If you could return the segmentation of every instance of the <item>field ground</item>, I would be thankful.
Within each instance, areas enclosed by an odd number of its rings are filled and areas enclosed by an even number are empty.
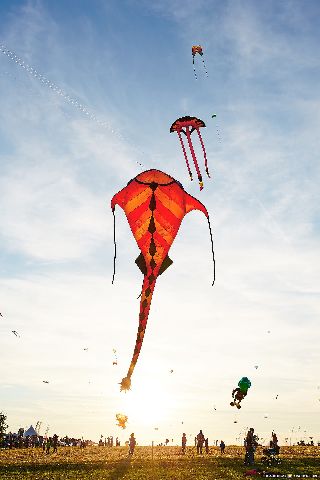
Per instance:
[[[197,455],[194,447],[188,447],[185,455],[181,455],[181,449],[177,447],[154,447],[152,460],[152,447],[136,447],[133,457],[128,457],[128,447],[115,447],[111,448],[94,446],[82,450],[78,447],[59,447],[58,453],[46,455],[39,449],[17,449],[0,451],[0,480],[7,480],[88,480],[148,480],[223,480],[249,478],[244,476],[245,471],[252,467],[243,466],[244,452],[244,447],[226,447],[225,454],[221,455],[218,447],[210,447],[210,454]],[[274,467],[264,467],[261,463],[262,448],[257,449],[255,467],[265,468],[266,471],[292,475],[292,478],[298,478],[298,475],[308,474],[310,478],[320,478],[320,447],[282,447],[280,457],[282,461],[281,465]]]

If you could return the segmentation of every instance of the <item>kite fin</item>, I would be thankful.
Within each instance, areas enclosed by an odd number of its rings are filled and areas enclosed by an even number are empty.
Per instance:
[[[145,275],[147,274],[147,267],[145,259],[142,253],[141,252],[135,261],[135,262],[144,276]]]
[[[169,257],[168,254],[163,261],[159,270],[159,275],[160,275],[168,269],[173,262]]]

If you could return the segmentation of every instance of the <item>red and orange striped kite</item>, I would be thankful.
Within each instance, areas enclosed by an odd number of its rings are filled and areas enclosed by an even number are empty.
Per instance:
[[[125,188],[112,197],[111,206],[114,215],[116,205],[120,206],[124,211],[135,239],[141,252],[136,260],[137,264],[144,276],[141,294],[138,332],[133,355],[126,377],[122,379],[120,390],[130,390],[132,375],[140,353],[145,332],[153,293],[157,277],[163,273],[173,262],[168,256],[168,252],[177,234],[183,218],[188,213],[193,210],[199,210],[205,214],[208,221],[211,240],[215,277],[215,264],[212,239],[212,234],[208,212],[202,203],[184,191],[182,185],[170,176],[158,170],[149,170],[141,173],[130,181]],[[115,266],[116,250],[115,248],[114,266]],[[114,279],[114,271],[112,283]]]

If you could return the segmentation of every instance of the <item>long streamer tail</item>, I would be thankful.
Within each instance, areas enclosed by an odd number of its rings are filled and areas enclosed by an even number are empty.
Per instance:
[[[131,378],[140,353],[146,328],[153,293],[156,281],[156,280],[151,270],[144,278],[142,289],[140,304],[139,324],[135,347],[133,355],[126,377],[123,378],[120,384],[120,391],[125,391],[131,389]]]
[[[177,131],[182,148],[184,155],[188,170],[191,181],[193,180],[192,174],[190,166],[187,155],[183,141],[180,131]]]
[[[214,254],[213,239],[212,231],[210,221],[209,216],[207,217],[209,228],[211,243],[211,245],[213,261],[214,272],[213,273],[213,281],[212,286],[214,285],[215,281],[215,258]]]
[[[192,156],[196,171],[197,171],[198,179],[200,187],[200,192],[203,188],[203,182],[202,177],[197,161],[193,146],[191,139],[191,136],[188,125],[186,128],[186,133],[188,141],[189,146]]]
[[[194,54],[193,56],[193,68],[195,77],[197,80],[197,77],[195,69],[194,58]]]
[[[202,56],[203,67],[204,65],[205,72],[208,78],[208,75],[205,63],[203,58]]]
[[[112,285],[114,282],[115,274],[116,256],[116,235],[115,218],[115,208],[112,209],[113,215],[113,224],[114,228],[113,229],[114,237],[113,242],[114,240],[114,253],[113,266],[113,270]]]
[[[205,164],[205,169],[208,177],[210,178],[210,176],[208,168],[206,152],[203,140],[201,135],[200,130],[199,128],[195,129],[197,130],[198,135],[202,148],[204,156]]]

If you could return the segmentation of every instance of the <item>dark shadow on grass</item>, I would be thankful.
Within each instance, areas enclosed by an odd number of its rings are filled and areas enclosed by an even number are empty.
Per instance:
[[[70,473],[80,471],[86,472],[93,471],[101,471],[108,472],[110,480],[118,480],[123,477],[130,467],[131,462],[131,458],[126,458],[118,461],[105,462],[75,463],[47,464],[15,464],[6,466],[1,464],[0,469],[0,479],[2,478],[2,474],[17,474],[21,475],[24,473],[36,473],[41,474],[49,472],[53,474],[61,472]]]
[[[110,473],[110,479],[113,480],[117,480],[123,477],[130,467],[131,463],[131,458],[127,458],[117,462],[115,469],[111,472]]]

